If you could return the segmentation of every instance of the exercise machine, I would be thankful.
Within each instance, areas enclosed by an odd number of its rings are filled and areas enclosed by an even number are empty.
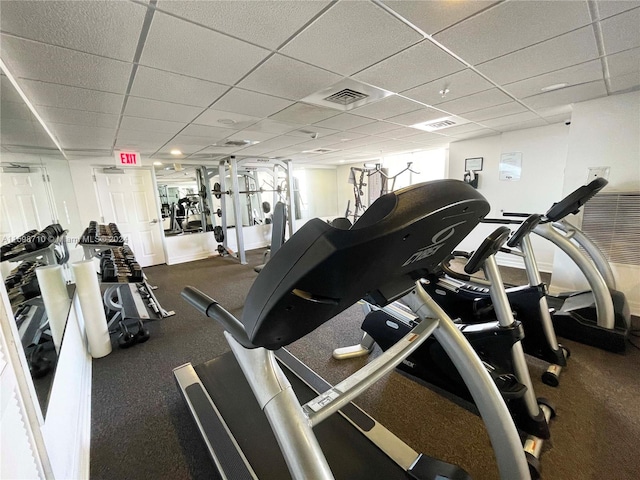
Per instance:
[[[579,268],[589,283],[591,291],[565,293],[558,295],[546,294],[556,332],[559,336],[610,351],[620,353],[625,351],[628,334],[631,324],[630,311],[625,295],[616,289],[615,280],[609,264],[598,248],[580,229],[569,222],[566,218],[569,214],[578,214],[583,205],[607,185],[607,179],[597,178],[587,185],[583,185],[552,206],[544,215],[540,223],[532,231],[538,235],[550,241],[561,249]],[[527,217],[527,214],[504,212],[504,217]],[[488,221],[493,222],[517,224],[518,220],[497,219]]]
[[[281,202],[277,202],[275,206],[271,221],[272,228],[271,237],[271,242],[268,249],[264,255],[264,263],[255,267],[254,269],[258,274],[262,270],[267,262],[280,248],[285,243],[286,227],[286,205]]]
[[[465,266],[465,272],[472,274],[482,269],[490,283],[489,292],[495,317],[478,322],[470,323],[457,319],[454,324],[466,338],[481,359],[508,405],[517,427],[529,436],[523,444],[533,472],[537,478],[540,469],[539,457],[543,440],[550,438],[549,422],[555,415],[554,407],[548,400],[536,397],[522,348],[523,330],[520,322],[514,319],[494,255],[508,239],[510,232],[508,227],[500,227],[485,239]],[[397,367],[419,383],[425,383],[447,397],[477,413],[470,393],[440,344],[435,339],[429,339]],[[376,343],[385,351],[390,349],[421,320],[400,303],[396,302],[389,307],[378,308],[373,305],[362,323],[363,339],[359,345],[336,349],[332,355],[337,359],[352,358],[370,353]],[[437,304],[441,302],[439,288],[431,289],[429,283],[425,278],[423,287]]]
[[[433,334],[459,372],[474,399],[487,428],[502,479],[529,479],[530,475],[527,461],[508,409],[484,365],[447,314],[425,292],[420,281],[477,225],[490,206],[478,192],[458,180],[442,180],[415,185],[383,196],[371,205],[351,230],[337,229],[317,218],[306,223],[281,248],[257,277],[247,296],[241,319],[236,319],[212,298],[193,288],[186,287],[182,296],[202,313],[221,324],[232,351],[200,366],[184,365],[174,370],[174,376],[218,469],[225,478],[399,478],[462,479],[469,477],[462,469],[415,452],[361,410],[349,402],[410,355]],[[421,320],[389,350],[332,388],[282,348],[309,333],[364,297],[379,308],[401,298]]]
[[[524,329],[524,336],[522,343],[525,352],[550,364],[542,376],[543,383],[554,387],[559,385],[559,378],[562,368],[566,366],[570,351],[558,343],[546,296],[547,289],[540,276],[531,242],[530,235],[543,218],[535,214],[528,217],[508,239],[505,247],[501,247],[500,251],[523,257],[529,285],[507,288],[506,292],[509,303],[517,319],[521,322]],[[466,322],[479,322],[493,314],[493,306],[489,289],[489,282],[451,268],[451,261],[456,258],[464,258],[466,263],[472,255],[466,252],[455,251],[441,264],[442,274],[431,277],[430,282],[425,288],[453,318],[462,318]]]

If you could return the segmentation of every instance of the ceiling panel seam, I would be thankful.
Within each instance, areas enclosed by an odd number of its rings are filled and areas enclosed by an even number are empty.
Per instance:
[[[151,25],[154,14],[154,8],[147,8],[147,9],[134,55],[132,68],[127,87],[125,93],[111,149],[112,154],[115,148],[124,113],[127,105],[129,95],[134,81],[138,66],[138,63],[142,54]],[[156,0],[150,0],[150,4],[155,6]]]
[[[424,36],[424,38],[457,60],[461,62],[467,67],[487,81],[491,83],[496,88],[509,97],[542,119],[545,118],[532,108],[506,90],[499,84],[478,70],[470,63],[455,53],[418,27],[378,0],[371,0],[413,29],[417,32]],[[432,106],[429,107],[438,109]]]
[[[611,92],[610,73],[604,43],[603,33],[601,27],[599,9],[595,0],[588,0],[588,5],[590,17],[592,20],[592,25],[603,73],[603,77],[607,94],[609,96]]]
[[[499,6],[509,0],[500,0],[496,3],[488,6],[464,18],[433,33],[434,36],[444,32],[449,29],[458,25],[466,21],[476,17],[485,13]]]
[[[279,52],[283,48],[295,38],[308,28],[314,23],[330,9],[339,2],[337,0],[332,0],[329,4],[315,15],[281,44],[275,50]]]

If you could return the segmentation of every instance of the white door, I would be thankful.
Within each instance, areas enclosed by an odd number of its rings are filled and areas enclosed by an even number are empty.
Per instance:
[[[32,169],[31,172],[20,173],[4,172],[0,175],[0,243],[4,244],[32,229],[42,230],[50,224],[55,222],[51,209],[46,185],[43,178],[43,172],[39,169]]]
[[[132,249],[139,264],[143,267],[165,263],[165,257],[163,249],[161,223],[158,219],[156,196],[150,171],[142,169],[126,169],[124,174],[106,174],[99,170],[94,171],[97,195],[102,217],[100,223],[115,223],[127,241],[128,246]]]

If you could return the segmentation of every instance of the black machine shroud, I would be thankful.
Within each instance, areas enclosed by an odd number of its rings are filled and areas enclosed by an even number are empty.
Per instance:
[[[241,321],[248,337],[253,345],[275,350],[300,338],[363,298],[380,306],[388,304],[411,290],[416,280],[433,272],[441,261],[459,244],[489,211],[490,207],[486,200],[477,190],[458,180],[436,180],[415,185],[384,195],[374,202],[349,230],[338,229],[319,219],[310,220],[292,236],[269,261],[252,286],[246,299]]]

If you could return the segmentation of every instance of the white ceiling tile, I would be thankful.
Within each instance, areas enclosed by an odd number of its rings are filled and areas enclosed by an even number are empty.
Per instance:
[[[271,119],[264,119],[253,124],[246,129],[248,130],[262,132],[282,134],[286,133],[299,128],[304,128],[304,125],[300,124],[296,124],[281,122]]]
[[[350,75],[399,51],[422,39],[421,35],[371,2],[338,2],[311,25],[297,36],[281,50],[284,54],[344,75]]]
[[[2,127],[0,130],[3,134],[8,133],[12,133],[26,132],[33,133],[35,130],[35,126],[31,120],[19,119],[8,119],[2,123]]]
[[[542,93],[542,88],[565,83],[569,85],[573,85],[597,80],[603,78],[602,65],[600,60],[598,59],[538,76],[533,77],[503,86],[508,92],[518,98],[522,98],[540,93]]]
[[[536,109],[536,113],[543,117],[548,117],[558,115],[571,116],[573,108],[571,104],[567,104],[565,105],[559,105],[551,107]]]
[[[321,127],[343,130],[356,127],[370,123],[374,123],[372,119],[358,116],[346,113],[343,113],[325,120],[321,121],[315,124]]]
[[[509,96],[497,89],[493,89],[485,91],[442,103],[438,105],[438,108],[456,114],[461,114],[506,103],[512,100]]]
[[[146,7],[127,2],[95,1],[87,2],[53,1],[40,2],[20,1],[2,1],[1,31],[41,42],[73,49],[129,62],[133,61],[138,40],[146,12]]]
[[[124,115],[162,120],[182,122],[188,123],[202,111],[201,107],[196,107],[134,97],[128,97]]]
[[[242,150],[246,147],[234,147],[214,146],[210,146],[198,152],[198,154],[225,155],[233,154]],[[259,145],[261,144],[256,144]]]
[[[334,143],[336,142],[348,141],[352,140],[365,138],[369,135],[361,134],[363,133],[358,133],[352,130],[347,130],[349,131],[344,131],[335,133],[322,138],[328,141],[333,139]]]
[[[521,122],[508,124],[501,126],[495,128],[500,131],[504,132],[523,129],[539,127],[548,125],[548,122],[542,119],[538,118],[537,119],[533,119]]]
[[[404,137],[402,141],[431,144],[438,143],[445,141],[449,141],[445,138],[443,138],[443,135],[437,133],[423,132],[412,136]]]
[[[610,74],[612,77],[619,76],[629,73],[640,72],[640,47],[632,49],[605,57],[608,65]]]
[[[275,54],[237,85],[240,87],[259,92],[293,100],[299,100],[319,90],[338,82],[341,78],[340,76],[322,69],[298,61],[281,55]]]
[[[462,125],[447,128],[439,131],[442,135],[459,137],[458,136],[472,132],[484,129],[484,127],[475,123],[470,123]]]
[[[116,128],[118,123],[119,115],[92,112],[70,109],[42,106],[38,106],[37,111],[46,123],[56,123],[77,125],[81,125],[89,127],[95,127]]]
[[[158,8],[225,33],[263,46],[272,50],[279,46],[331,2],[325,1],[302,2],[298,1],[281,1],[275,2],[241,1],[206,2],[200,1],[175,1],[159,0]]]
[[[381,143],[386,141],[386,139],[372,136],[367,136],[367,137],[341,142],[329,146],[328,148],[332,148],[347,149],[372,146],[376,144]]]
[[[27,80],[20,80],[19,83],[27,96],[35,105],[41,105],[90,111],[102,113],[120,114],[124,99],[124,95],[110,93],[50,83]]]
[[[300,137],[285,135],[280,136],[276,137],[257,144],[269,150],[265,151],[270,151],[274,150],[288,147],[299,144],[305,142],[304,137]]]
[[[383,133],[388,133],[395,130],[402,128],[397,125],[381,121],[357,127],[349,130],[350,131],[371,135],[375,135]]]
[[[201,137],[205,137],[215,139],[225,138],[238,132],[238,129],[223,128],[221,124],[221,127],[192,124],[190,124],[179,133],[182,135],[197,136]]]
[[[384,119],[413,111],[425,107],[423,105],[396,95],[391,95],[383,99],[352,110],[351,113],[375,119]]]
[[[492,128],[501,127],[505,125],[514,124],[519,124],[526,121],[539,119],[540,117],[532,112],[526,111],[527,112],[518,113],[513,115],[509,115],[491,119],[483,120],[481,123],[487,127]]]
[[[469,69],[464,70],[403,92],[402,95],[430,105],[437,105],[441,103],[492,88],[494,85],[486,80],[480,75]],[[446,89],[450,91],[443,97],[440,92]]]
[[[572,32],[501,57],[477,66],[478,70],[494,81],[500,84],[509,83],[581,63],[598,58],[599,55],[592,27],[588,26]]]
[[[116,147],[120,149],[129,148],[145,152],[154,152],[166,143],[172,136],[171,134],[152,132],[141,132],[137,130],[128,131],[121,128],[118,132],[116,143]]]
[[[382,2],[399,14],[404,18],[428,34],[432,35],[488,7],[498,2],[494,1],[466,1],[444,2],[422,1],[390,0],[386,0]]]
[[[432,80],[449,75],[465,68],[463,64],[426,39],[420,43],[411,47],[372,66],[354,76],[358,80],[395,92],[400,92]]]
[[[173,72],[222,83],[232,85],[253,68],[270,53],[266,50],[227,36],[164,14],[156,11],[151,26],[140,61],[141,64]]]
[[[318,125],[307,125],[291,131],[285,132],[289,135],[297,136],[301,136],[305,138],[309,138],[313,135],[316,135],[316,138],[320,138],[337,133],[335,129],[331,129],[317,126]]]
[[[464,114],[463,117],[467,119],[475,122],[504,116],[527,111],[526,108],[517,102],[511,102],[484,109],[477,110]]]
[[[633,89],[637,89],[640,84],[640,75],[637,71],[633,73],[623,74],[623,75],[612,77],[610,79],[611,92],[620,92]]]
[[[138,66],[130,94],[135,96],[193,106],[208,107],[230,87],[224,85],[151,68],[143,66]]]
[[[415,135],[421,131],[413,128],[405,127],[400,127],[400,128],[387,132],[381,132],[375,135],[377,136],[390,139],[400,139]]]
[[[131,72],[131,64],[119,61],[35,42],[2,35],[0,46],[2,59],[7,63],[15,77],[74,86],[115,93],[125,93]]]
[[[454,142],[453,138],[461,140],[496,135],[500,133],[496,131],[491,129],[486,128],[486,129],[477,130],[470,132],[458,134],[453,136],[451,140],[452,144]]]
[[[340,111],[322,107],[301,103],[296,103],[271,116],[271,119],[277,120],[279,121],[302,125],[315,123],[340,114]]]
[[[153,132],[170,134],[174,135],[183,128],[185,124],[182,122],[175,122],[163,120],[125,116],[121,120],[120,129],[144,132]]]
[[[292,101],[268,95],[258,93],[238,88],[234,88],[217,101],[212,107],[217,110],[225,111],[260,117],[266,117],[279,111],[294,103]]]
[[[273,133],[259,132],[248,130],[242,130],[226,137],[227,139],[232,140],[247,140],[252,141],[263,142],[270,139],[278,136],[278,134]]]
[[[83,149],[87,148],[92,149],[98,149],[111,148],[114,142],[116,130],[115,127],[111,128],[94,127],[86,126],[49,123],[48,126],[62,145],[63,149]]]
[[[565,123],[566,126],[567,122],[571,123],[571,115],[563,114],[558,114],[560,115],[546,116],[543,118],[550,124],[561,123]]]
[[[392,117],[387,119],[389,122],[396,123],[401,125],[410,126],[415,124],[437,119],[443,117],[447,116],[447,114],[437,110],[426,107],[416,111]]]
[[[636,9],[611,17],[600,22],[602,30],[605,50],[607,54],[611,54],[640,46],[640,7]]]
[[[241,130],[254,124],[260,120],[260,118],[236,113],[220,111],[213,109],[207,109],[192,123],[203,125],[222,127],[226,126],[237,130]]]
[[[604,96],[607,94],[603,80],[569,87],[525,98],[522,101],[530,107],[535,109],[563,105],[580,102]]]
[[[193,152],[204,148],[226,138],[224,135],[218,138],[212,138],[200,137],[185,135],[182,133],[168,140],[167,147],[169,149],[178,149],[185,153],[193,153]]]
[[[462,22],[436,35],[435,39],[472,64],[477,64],[567,32],[589,24],[591,21],[586,0],[576,1],[517,1],[505,2],[478,15]]]
[[[630,9],[640,7],[640,0],[599,0],[595,3],[597,3],[599,14],[601,19],[603,19]]]

